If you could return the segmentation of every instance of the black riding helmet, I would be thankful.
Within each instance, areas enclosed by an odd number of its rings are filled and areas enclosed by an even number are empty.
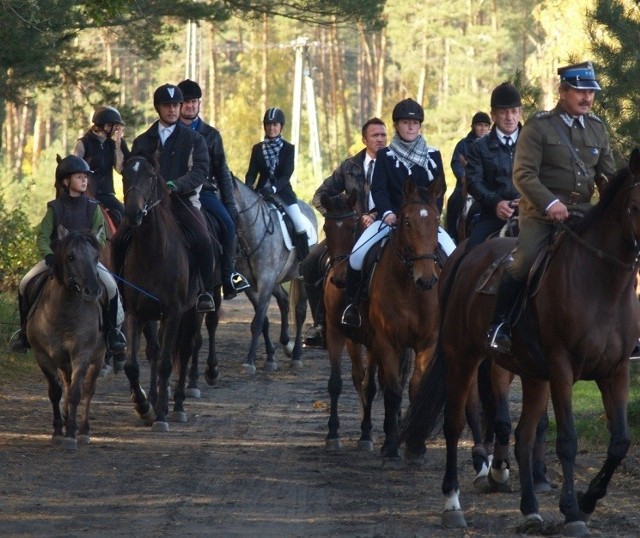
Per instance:
[[[70,176],[75,173],[85,173],[89,175],[93,174],[87,162],[83,159],[74,155],[70,155],[64,158],[63,159],[58,154],[56,157],[58,163],[55,171],[56,185],[61,187],[63,187],[62,180],[65,178]]]
[[[504,82],[499,85],[492,91],[490,105],[493,108],[516,108],[522,106],[520,93],[516,87],[507,82]]]
[[[98,126],[101,126],[107,124],[120,124],[125,125],[120,113],[116,108],[108,106],[101,106],[96,108],[92,119],[92,123]]]
[[[184,100],[201,99],[202,97],[202,91],[198,83],[189,79],[181,81],[177,86],[181,91],[183,95]]]
[[[282,110],[276,107],[272,107],[267,110],[264,116],[263,120],[263,124],[270,123],[279,123],[284,126],[285,122],[285,116]]]
[[[404,119],[414,119],[422,123],[424,120],[424,109],[419,103],[410,98],[408,98],[396,104],[392,113],[392,120],[395,122]]]
[[[184,98],[182,92],[179,87],[171,84],[165,84],[155,89],[153,99],[154,107],[157,109],[160,104],[173,103],[184,103]]]

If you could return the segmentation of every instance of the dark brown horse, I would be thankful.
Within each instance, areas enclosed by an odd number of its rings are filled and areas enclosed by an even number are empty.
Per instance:
[[[153,424],[154,431],[168,431],[168,382],[174,362],[178,362],[179,375],[175,389],[172,421],[186,422],[183,403],[185,398],[184,388],[188,362],[198,333],[202,324],[202,316],[195,311],[197,291],[195,271],[190,271],[189,249],[184,234],[174,216],[170,204],[186,202],[170,194],[163,179],[159,176],[151,162],[140,156],[134,156],[125,163],[123,170],[125,217],[131,228],[131,235],[123,266],[123,292],[125,307],[125,324],[129,353],[124,369],[129,381],[136,410],[146,423]],[[151,379],[149,399],[140,386],[137,354],[143,329],[146,341],[146,354],[150,363]],[[161,323],[159,334],[154,330],[158,319]]]
[[[96,238],[91,233],[63,231],[54,249],[53,278],[47,279],[37,305],[26,326],[28,338],[40,368],[47,379],[53,412],[53,442],[69,450],[76,450],[78,441],[89,443],[89,411],[97,377],[101,369],[105,352],[105,340],[101,327],[101,301],[106,301],[106,292],[100,282],[97,268],[100,246]],[[78,423],[78,406],[84,404],[82,418]],[[63,392],[60,381],[64,384],[64,403],[62,414],[60,404]]]
[[[326,440],[326,450],[337,450],[341,449],[339,433],[338,399],[342,391],[342,354],[346,344],[352,367],[352,380],[362,407],[361,437],[358,443],[359,450],[373,450],[371,411],[372,403],[376,393],[375,370],[365,354],[362,344],[345,337],[341,324],[341,319],[345,304],[346,269],[349,256],[358,234],[358,216],[355,210],[357,198],[357,191],[353,190],[349,196],[343,195],[333,197],[323,194],[321,202],[326,211],[324,229],[329,260],[329,268],[325,277],[323,287],[323,297],[325,308],[326,344],[331,369],[328,387],[331,403],[330,417],[328,423],[329,431]]]
[[[514,328],[512,354],[496,354],[497,363],[521,376],[523,388],[523,409],[516,431],[516,455],[519,467],[521,488],[520,509],[525,518],[520,531],[540,533],[543,524],[534,491],[532,457],[538,423],[546,409],[550,393],[557,423],[556,449],[563,469],[560,509],[565,517],[565,533],[575,536],[588,535],[586,523],[598,500],[604,496],[613,473],[626,454],[630,443],[627,419],[630,354],[640,334],[640,304],[634,291],[640,255],[640,150],[634,149],[628,167],[617,173],[596,205],[575,225],[564,227],[554,241],[546,269]],[[494,261],[507,254],[515,243],[509,239],[492,239],[476,247],[461,262],[451,286],[441,327],[442,349],[425,379],[425,388],[431,376],[441,377],[446,367],[447,389],[445,427],[447,446],[447,466],[443,484],[445,497],[444,526],[466,527],[458,497],[460,488],[457,473],[457,444],[464,422],[464,403],[479,360],[478,354],[468,351],[483,345],[496,297],[477,289],[482,276]],[[576,495],[573,470],[577,451],[577,440],[572,409],[572,387],[577,380],[594,380],[601,392],[609,425],[610,441],[606,461],[585,492]],[[445,390],[435,395],[431,385],[419,393],[408,416],[412,418],[408,427],[407,443],[427,438],[444,401]]]
[[[399,439],[398,424],[405,376],[404,371],[410,361],[409,349],[415,351],[415,364],[409,387],[409,396],[411,401],[418,389],[420,380],[430,363],[437,344],[440,317],[437,287],[439,269],[436,263],[436,251],[438,247],[438,231],[439,213],[435,204],[444,186],[435,180],[428,189],[418,187],[410,178],[405,182],[403,202],[398,219],[397,227],[391,234],[371,277],[368,301],[359,308],[364,314],[362,336],[373,362],[378,368],[384,395],[385,413],[384,425],[385,439],[382,449],[383,461],[393,465],[399,463]],[[366,376],[363,394],[368,390]]]

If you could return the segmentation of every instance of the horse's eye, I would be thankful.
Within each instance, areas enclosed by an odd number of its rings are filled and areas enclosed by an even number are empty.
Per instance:
[[[68,261],[72,262],[73,261],[75,260],[75,256],[72,254],[68,256]]]

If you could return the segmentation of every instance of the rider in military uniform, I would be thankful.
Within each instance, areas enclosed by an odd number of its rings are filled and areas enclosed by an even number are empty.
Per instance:
[[[522,196],[519,208],[519,240],[511,263],[505,272],[499,286],[494,314],[488,337],[490,347],[505,353],[510,352],[511,338],[508,315],[515,300],[523,288],[529,271],[539,251],[547,245],[554,229],[554,221],[565,221],[571,212],[584,214],[591,206],[591,198],[595,188],[595,180],[601,173],[608,178],[616,171],[607,131],[602,121],[589,112],[593,104],[596,91],[600,90],[591,61],[557,69],[560,76],[559,100],[554,110],[538,113],[527,121],[520,134],[514,163],[513,182]]]

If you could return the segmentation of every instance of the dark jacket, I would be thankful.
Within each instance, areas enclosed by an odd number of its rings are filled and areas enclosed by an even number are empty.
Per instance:
[[[209,173],[209,157],[207,148],[204,138],[198,133],[179,123],[175,127],[174,131],[166,140],[164,146],[161,145],[158,130],[158,120],[152,124],[150,128],[135,139],[132,146],[132,154],[143,156],[155,163],[155,153],[159,150],[160,173],[165,181],[173,181],[177,188],[177,192],[186,195],[191,195],[197,187],[203,185]]]
[[[322,215],[326,215],[326,208],[323,207],[320,200],[323,193],[331,197],[345,193],[350,194],[354,189],[359,193],[355,210],[358,214],[371,213],[371,211],[367,211],[367,198],[369,194],[369,189],[365,179],[364,162],[366,154],[366,149],[363,149],[354,156],[345,160],[336,168],[332,174],[323,181],[314,194],[312,202],[314,206]]]
[[[456,145],[453,152],[451,163],[451,167],[456,179],[456,184],[454,190],[461,192],[462,186],[461,182],[465,174],[465,168],[460,158],[462,157],[466,160],[469,148],[478,137],[474,133],[472,129],[466,137],[460,140]]]
[[[381,219],[387,211],[391,211],[398,215],[403,201],[403,190],[404,182],[410,174],[419,187],[428,187],[431,182],[427,172],[424,168],[414,165],[411,169],[411,175],[405,165],[398,161],[396,157],[387,146],[386,147],[377,151],[376,161],[371,187],[371,191],[376,210]],[[436,163],[431,170],[434,180],[440,180],[444,186],[444,171],[441,154],[436,148],[429,147],[430,158]],[[441,208],[441,199],[438,206]]]
[[[89,131],[78,140],[82,143],[82,149],[76,149],[75,154],[85,160],[94,174],[89,177],[91,188],[91,193],[95,196],[99,194],[109,194],[114,193],[113,173],[116,163],[116,158],[115,154],[116,150],[115,142],[109,138],[104,139],[98,136],[93,131]],[[120,150],[122,153],[122,163],[129,157],[130,152],[125,141],[122,139],[120,145]]]
[[[516,149],[515,145],[509,150],[498,138],[495,124],[487,135],[475,141],[468,147],[466,173],[468,191],[480,205],[482,212],[494,215],[497,204],[503,200],[513,200],[519,196],[512,180],[513,161]]]
[[[217,191],[224,205],[235,207],[235,203],[233,193],[232,175],[229,169],[223,144],[222,136],[218,130],[205,122],[201,118],[197,118],[191,125],[195,125],[195,131],[200,133],[204,137],[209,153],[210,164],[209,167],[209,173],[203,185],[203,190]]]
[[[279,161],[274,172],[274,178],[271,179],[271,183],[276,189],[276,193],[286,205],[291,205],[296,203],[297,199],[290,182],[291,177],[294,171],[294,145],[284,140],[284,144],[279,153]],[[245,177],[245,181],[248,186],[257,190],[265,186],[269,178],[269,168],[265,159],[262,148],[262,142],[253,146],[250,159],[249,168]],[[257,185],[253,186],[257,179]]]

